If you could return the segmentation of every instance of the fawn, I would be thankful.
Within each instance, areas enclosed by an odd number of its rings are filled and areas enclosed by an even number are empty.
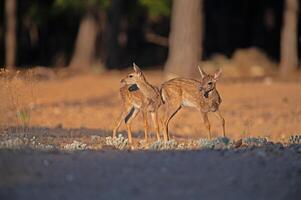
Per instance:
[[[163,102],[163,118],[162,122],[164,139],[165,141],[169,140],[168,125],[170,121],[177,113],[182,107],[192,107],[196,109],[201,112],[205,125],[208,131],[208,136],[211,140],[210,123],[208,117],[208,112],[213,112],[217,115],[221,122],[223,130],[223,135],[225,138],[225,121],[220,112],[219,107],[222,101],[220,96],[216,88],[216,83],[222,72],[220,68],[214,75],[207,74],[198,66],[201,77],[201,81],[190,79],[182,78],[178,78],[172,79],[162,84],[161,90],[161,94]]]
[[[123,86],[120,89],[119,93],[120,93],[121,98],[123,106],[123,110],[121,114],[118,119],[117,123],[114,129],[113,130],[113,138],[115,138],[118,130],[123,120],[124,120],[125,123],[127,128],[129,143],[133,143],[132,142],[131,123],[132,121],[140,111],[142,109],[142,113],[144,124],[144,128],[145,140],[147,140],[148,136],[148,122],[146,114],[146,110],[142,108],[143,97],[142,93],[139,90],[136,85],[126,85],[122,82]]]
[[[136,117],[140,110],[142,111],[144,124],[144,129],[145,139],[147,142],[148,134],[148,125],[147,114],[150,113],[155,127],[158,141],[160,138],[160,133],[158,121],[158,109],[162,103],[162,98],[161,100],[160,92],[158,88],[148,83],[143,73],[139,67],[134,63],[133,64],[134,73],[131,73],[121,80],[121,82],[124,86],[120,88],[120,94],[123,102],[124,110],[121,115],[113,131],[113,137],[115,137],[119,127],[124,119],[125,125],[126,123],[127,128],[129,143],[132,143],[131,122]]]

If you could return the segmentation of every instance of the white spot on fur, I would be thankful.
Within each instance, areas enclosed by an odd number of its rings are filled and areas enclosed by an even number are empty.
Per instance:
[[[186,99],[187,100],[183,100],[182,103],[182,105],[188,107],[196,107],[195,104],[190,101]]]

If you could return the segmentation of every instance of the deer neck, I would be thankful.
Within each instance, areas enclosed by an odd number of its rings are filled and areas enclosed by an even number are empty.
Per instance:
[[[155,90],[150,83],[147,82],[145,78],[143,79],[136,82],[138,83],[136,83],[138,87],[144,96],[151,99],[155,97],[156,96],[156,92]]]

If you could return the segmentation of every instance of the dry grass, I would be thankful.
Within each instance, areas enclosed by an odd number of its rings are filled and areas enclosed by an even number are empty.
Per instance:
[[[31,112],[35,104],[35,82],[33,78],[34,74],[31,70],[26,71],[22,75],[20,71],[12,72],[1,68],[0,75],[0,82],[1,86],[0,93],[0,102],[1,100],[0,109],[0,127],[5,128],[14,125],[25,127],[30,125],[31,116]]]

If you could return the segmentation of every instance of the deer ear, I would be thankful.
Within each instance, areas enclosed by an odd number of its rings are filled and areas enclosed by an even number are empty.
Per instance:
[[[202,79],[203,78],[207,75],[202,69],[201,69],[199,65],[198,64],[198,69],[200,73]]]
[[[142,74],[142,72],[140,68],[134,63],[133,64],[133,68],[135,72],[136,73],[140,75]]]
[[[222,69],[220,68],[215,72],[214,77],[214,79],[217,80],[219,79],[222,73]]]

